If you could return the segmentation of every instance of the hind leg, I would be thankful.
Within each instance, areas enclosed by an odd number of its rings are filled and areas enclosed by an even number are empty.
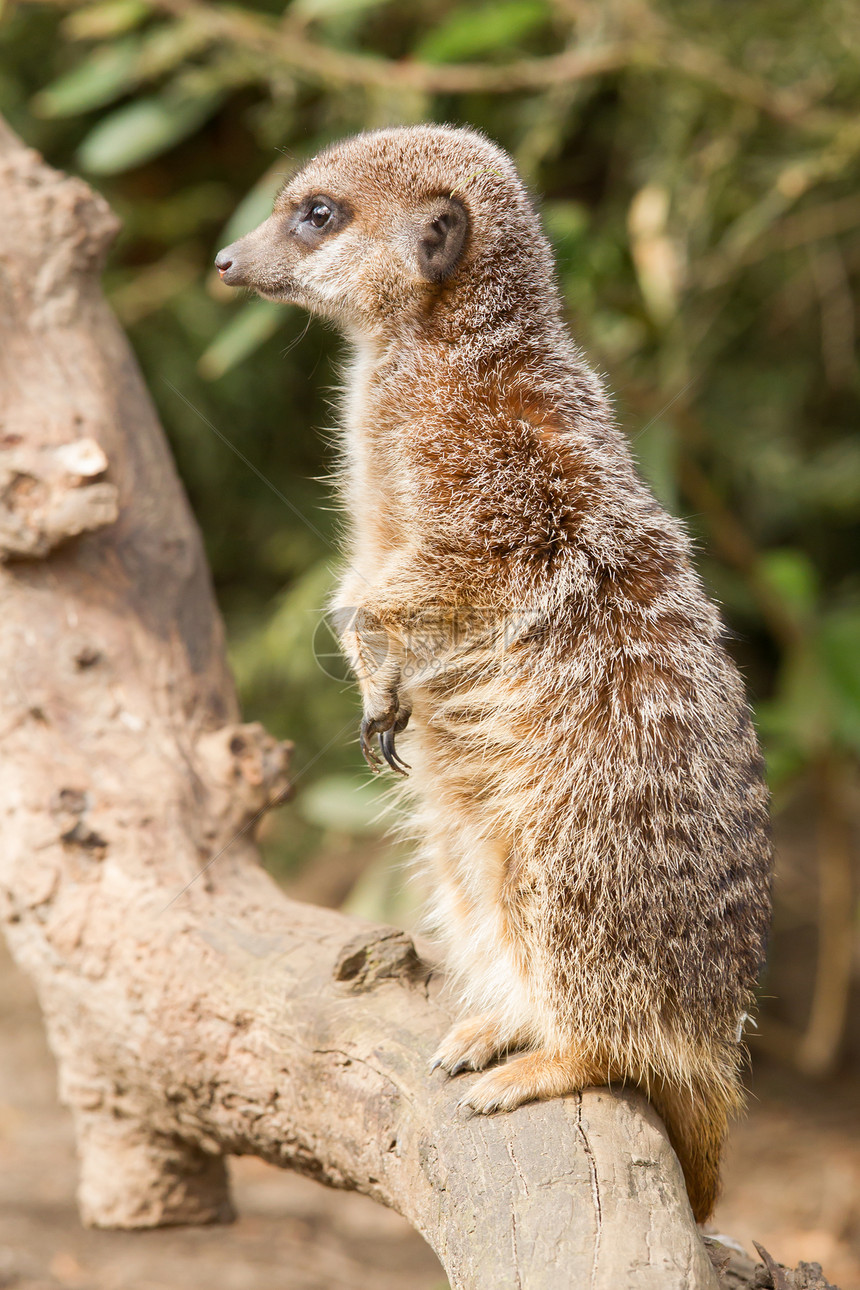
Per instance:
[[[576,1052],[557,1053],[544,1049],[537,1049],[514,1059],[506,1064],[484,1074],[461,1099],[460,1106],[470,1106],[477,1113],[486,1114],[496,1111],[511,1111],[526,1101],[545,1100],[579,1090],[588,1085],[607,1083],[608,1073],[606,1069],[598,1070],[596,1062],[589,1062]]]
[[[493,1060],[509,1049],[521,1046],[526,1040],[526,1035],[510,1032],[496,1015],[488,1013],[467,1020],[455,1026],[449,1031],[432,1059],[431,1071],[440,1067],[453,1076],[465,1071],[481,1071]]]

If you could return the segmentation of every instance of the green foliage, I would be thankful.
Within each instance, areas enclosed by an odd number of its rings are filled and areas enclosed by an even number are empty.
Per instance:
[[[261,299],[249,302],[230,320],[201,357],[198,364],[198,370],[206,379],[214,380],[222,376],[231,368],[251,355],[264,342],[276,333],[283,321],[283,309],[276,304]]]
[[[495,2],[479,5],[463,5],[450,11],[444,19],[419,40],[415,52],[417,56],[431,62],[446,62],[465,61],[486,55],[497,54],[508,57],[516,50],[518,42],[547,23],[551,13],[542,0],[495,0]]]
[[[92,56],[77,64],[33,97],[32,107],[37,114],[46,117],[62,117],[87,112],[113,102],[127,92],[137,63],[137,41],[130,39],[96,49]]]
[[[723,605],[757,708],[774,786],[787,801],[815,766],[860,756],[860,453],[854,300],[860,263],[860,135],[855,108],[860,82],[860,48],[849,0],[732,6],[663,3],[598,6],[527,0],[404,5],[387,0],[304,0],[172,6],[157,0],[104,0],[89,3],[11,7],[0,28],[0,105],[23,136],[58,166],[84,170],[122,215],[125,226],[109,267],[107,285],[140,357],[205,535],[247,713],[295,740],[300,805],[268,843],[290,864],[313,852],[327,829],[358,836],[368,828],[370,800],[349,788],[365,780],[354,739],[357,712],[353,692],[316,663],[314,649],[337,544],[327,489],[315,481],[331,467],[329,390],[337,381],[338,344],[328,331],[288,310],[226,292],[209,268],[214,251],[263,219],[291,167],[338,135],[379,124],[435,119],[471,122],[509,148],[540,198],[576,335],[609,378],[641,468],[665,503],[688,518],[704,574]],[[556,59],[606,53],[584,76]]]
[[[190,93],[183,87],[171,87],[161,95],[137,99],[123,106],[99,122],[81,144],[77,155],[80,165],[91,174],[111,174],[127,170],[160,155],[196,131],[218,106],[223,96],[218,90]]]
[[[105,0],[105,2],[86,4],[69,15],[64,24],[64,30],[67,36],[77,40],[101,39],[116,35],[139,25],[149,16],[150,10],[144,0]]]

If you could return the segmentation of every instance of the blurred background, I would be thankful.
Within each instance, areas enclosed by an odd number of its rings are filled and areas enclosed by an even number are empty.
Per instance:
[[[337,520],[327,485],[341,347],[335,334],[296,311],[229,292],[210,268],[215,251],[265,218],[285,176],[331,139],[368,127],[431,120],[472,124],[510,150],[534,193],[555,248],[572,330],[608,380],[643,475],[696,537],[699,569],[732,629],[731,648],[745,676],[767,758],[778,846],[775,925],[753,1050],[751,1115],[734,1133],[718,1225],[748,1242],[755,1236],[785,1263],[817,1258],[844,1287],[860,1285],[860,1015],[858,1011],[858,853],[860,722],[860,466],[856,290],[860,266],[860,9],[850,0],[653,0],[302,0],[223,4],[191,0],[6,3],[0,19],[0,109],[25,141],[102,191],[123,222],[104,285],[139,357],[205,538],[246,716],[295,741],[296,801],[264,822],[266,862],[295,895],[407,924],[416,900],[382,831],[378,785],[366,773],[355,740],[358,706],[320,612],[336,568]],[[244,1162],[237,1178],[245,1216],[233,1232],[134,1236],[80,1234],[71,1203],[72,1151],[27,987],[6,964],[0,994],[0,1162],[6,1159],[6,1215],[0,1218],[0,1285],[185,1286],[204,1249],[213,1260],[204,1277],[214,1286],[439,1286],[434,1260],[394,1217]]]

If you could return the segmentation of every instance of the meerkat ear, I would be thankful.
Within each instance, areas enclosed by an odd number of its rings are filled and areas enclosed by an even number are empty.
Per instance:
[[[469,225],[468,215],[465,206],[456,197],[443,197],[435,201],[425,212],[419,227],[417,258],[421,274],[431,282],[442,282],[452,273],[459,261],[465,246]]]

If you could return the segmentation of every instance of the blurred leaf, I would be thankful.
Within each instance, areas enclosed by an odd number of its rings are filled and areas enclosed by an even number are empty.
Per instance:
[[[212,224],[213,220],[225,218],[232,205],[230,188],[225,182],[205,181],[197,183],[190,181],[186,184],[178,185],[172,193],[155,195],[151,199],[141,196],[133,201],[116,202],[114,206],[124,223],[145,229],[147,241],[160,242],[175,248],[193,234]],[[144,272],[140,266],[132,266],[132,272]]]
[[[300,14],[304,17],[315,19],[323,19],[336,16],[351,15],[368,11],[386,4],[390,0],[295,0],[291,7],[291,13]]]
[[[286,312],[284,306],[267,300],[255,299],[244,305],[218,335],[199,360],[198,368],[202,376],[209,380],[217,379],[250,355],[275,333],[284,323]]]
[[[799,500],[824,512],[851,521],[860,516],[860,440],[853,434],[830,445],[804,462],[802,469],[793,471],[787,486],[791,495],[791,503],[796,505]]]
[[[658,325],[666,325],[676,313],[684,278],[684,251],[679,241],[671,235],[669,224],[671,193],[666,186],[649,181],[636,193],[630,204],[627,220],[631,252],[644,302],[650,315]]]
[[[383,853],[375,858],[362,874],[344,903],[343,908],[348,914],[376,923],[383,922],[409,930],[420,928],[424,911],[424,894],[420,882],[416,882],[414,875],[405,876],[403,865],[392,861],[390,854]],[[448,1289],[447,1281],[438,1287]]]
[[[199,273],[197,262],[190,261],[184,248],[178,247],[151,265],[133,274],[111,275],[109,294],[111,304],[124,326],[132,325],[148,314],[162,307],[175,295],[197,280]]]
[[[581,203],[570,201],[551,201],[543,204],[540,213],[546,233],[561,257],[569,255],[574,248],[582,245],[589,226],[589,214]]]
[[[43,117],[64,117],[86,112],[109,103],[126,93],[133,85],[133,75],[140,47],[136,36],[102,48],[63,76],[48,85],[35,96],[32,103],[33,111]]]
[[[678,513],[678,490],[677,486],[678,452],[677,432],[671,422],[659,419],[632,436],[631,447],[643,475],[657,497],[670,512]]]
[[[287,162],[280,162],[269,168],[237,205],[220,236],[221,245],[227,245],[251,231],[271,215],[275,197],[283,185],[289,167]]]
[[[592,315],[591,333],[597,354],[614,363],[621,363],[645,347],[648,337],[648,330],[645,323],[639,318],[605,309],[595,309]]]
[[[759,732],[763,739],[767,778],[771,793],[776,794],[780,793],[801,775],[809,764],[809,758],[800,748],[789,739],[783,737],[785,732],[774,730],[770,723],[771,716],[776,714],[776,708],[763,705],[755,710]]]
[[[277,678],[281,684],[286,680],[293,680],[306,686],[309,680],[317,682],[326,690],[334,690],[336,685],[321,668],[314,655],[314,639],[319,628],[333,583],[330,561],[328,557],[315,563],[280,596],[273,611],[270,606],[256,630],[236,641],[231,651],[231,662],[241,687],[246,690],[265,684],[270,677]]]
[[[139,78],[145,81],[162,76],[188,61],[212,42],[212,28],[192,11],[187,16],[154,25],[145,32],[141,39]],[[191,76],[195,69],[190,65],[186,75]]]
[[[860,609],[832,611],[823,621],[820,628],[820,646],[823,663],[842,709],[843,717],[851,713],[860,736]]]
[[[70,38],[79,40],[92,39],[100,39],[119,34],[141,24],[152,12],[149,5],[140,0],[105,0],[101,3],[88,4],[70,14],[63,23],[63,29]]]
[[[190,135],[217,109],[223,97],[220,91],[212,90],[207,93],[188,97],[167,92],[159,97],[140,98],[102,119],[85,138],[78,151],[78,159],[83,169],[94,174],[111,174],[130,169],[159,155]]]
[[[801,550],[784,548],[767,550],[759,557],[759,570],[760,576],[794,616],[800,619],[808,618],[814,612],[819,592],[819,587],[816,571],[808,555]]]
[[[451,62],[471,59],[501,50],[517,54],[516,43],[546,24],[550,18],[550,12],[543,0],[500,0],[499,3],[455,9],[426,36],[418,43],[415,54],[429,62]]]
[[[758,603],[746,578],[736,570],[715,559],[711,553],[703,551],[697,563],[708,591],[732,622],[756,623],[759,616]]]
[[[191,21],[161,23],[143,33],[103,46],[33,97],[33,110],[42,117],[67,117],[102,107],[131,92],[142,82],[162,76],[183,62],[210,39],[205,27]],[[217,73],[190,68],[165,94],[172,111],[185,112],[191,99],[202,101],[206,93],[188,93],[197,81],[213,94],[223,92]],[[206,119],[205,115],[194,119],[190,129],[194,130]],[[225,71],[221,78],[228,84],[231,78]],[[109,116],[101,124],[108,124]]]
[[[375,781],[361,774],[351,775],[330,775],[320,779],[302,791],[297,798],[297,808],[306,820],[320,828],[354,834],[380,832],[384,827],[380,819],[384,809],[382,794]]]
[[[809,636],[789,651],[783,661],[773,699],[757,705],[757,716],[764,739],[768,765],[773,767],[774,783],[784,782],[824,756],[848,752],[860,755],[860,611],[853,609],[832,610],[814,621]]]
[[[798,767],[808,765],[819,756],[828,743],[832,729],[833,715],[830,694],[825,677],[821,674],[814,645],[807,641],[790,653],[783,662],[773,700],[757,704],[757,713],[769,758],[789,763],[793,760]]]

